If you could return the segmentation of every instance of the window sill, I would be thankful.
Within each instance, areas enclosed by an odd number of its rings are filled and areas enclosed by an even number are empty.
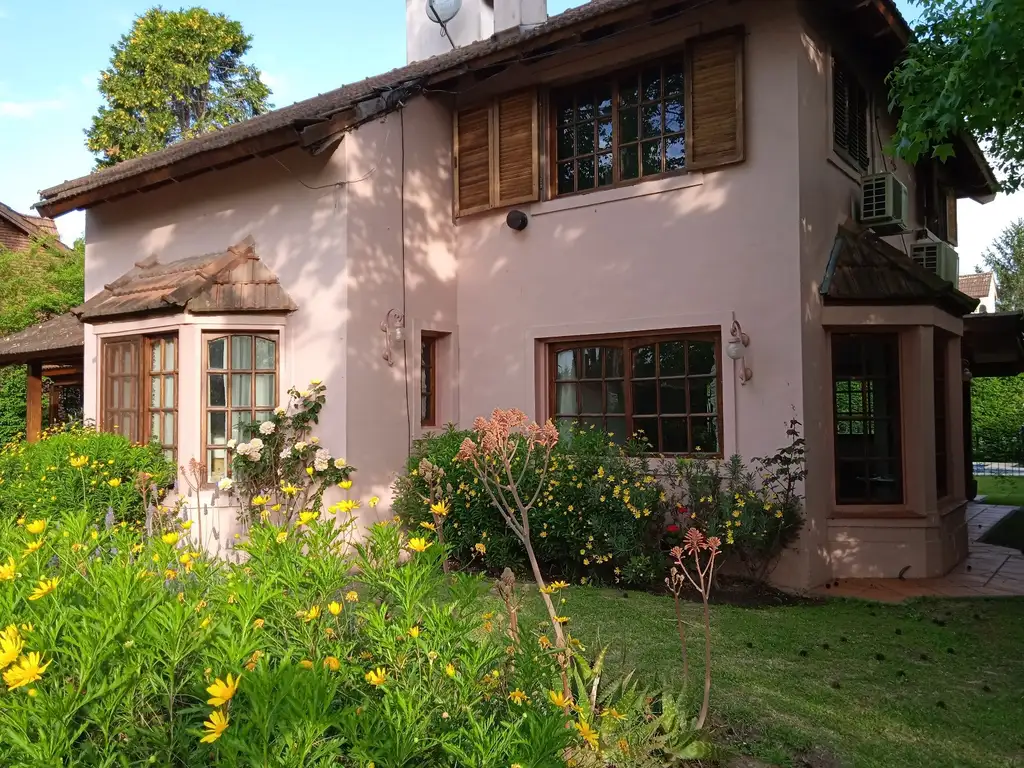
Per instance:
[[[535,203],[529,206],[529,213],[534,216],[539,216],[569,210],[592,207],[622,200],[642,197],[702,185],[704,174],[700,171],[678,173],[675,175],[654,179],[638,181],[613,187],[569,195]]]
[[[835,167],[841,172],[852,180],[859,184],[863,176],[870,173],[870,164],[867,170],[861,171],[847,161],[839,154],[835,150],[830,148],[827,158],[827,162]]]

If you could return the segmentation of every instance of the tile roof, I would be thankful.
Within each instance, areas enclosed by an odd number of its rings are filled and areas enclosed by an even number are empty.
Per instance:
[[[52,236],[62,248],[67,248],[59,241],[59,236],[55,222],[50,218],[19,213],[10,207],[0,202],[0,217],[8,221],[27,235],[32,236]]]
[[[68,312],[4,337],[0,339],[0,365],[8,365],[26,362],[30,360],[44,358],[55,359],[65,356],[79,356],[83,353],[84,339],[84,332],[82,324],[72,312]]]
[[[962,293],[949,282],[920,266],[901,251],[885,242],[869,230],[857,231],[840,225],[819,291],[829,302],[840,304],[927,304],[937,306],[956,316],[965,316],[977,307],[978,301]]]
[[[490,54],[512,49],[527,41],[557,32],[608,13],[642,3],[646,0],[591,0],[585,4],[549,18],[547,22],[532,28],[491,37],[424,60],[414,62],[386,73],[368,78],[218,130],[170,146],[165,149],[125,161],[113,166],[41,191],[42,205],[50,205],[82,193],[155,169],[166,167],[192,156],[254,138],[291,126],[309,124],[327,119],[350,106],[406,84],[418,82],[469,63]]]
[[[962,275],[959,276],[959,290],[970,297],[979,299],[988,297],[991,289],[994,277],[992,272],[981,272],[981,273]]]
[[[121,316],[166,311],[187,311],[195,313],[236,312],[291,312],[298,308],[281,285],[276,275],[260,261],[251,237],[221,252],[201,255],[163,264],[154,256],[144,260],[73,311],[85,322],[101,322]]]

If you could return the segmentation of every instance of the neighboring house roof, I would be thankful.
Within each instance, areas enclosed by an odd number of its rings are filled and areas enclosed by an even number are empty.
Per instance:
[[[59,241],[59,236],[55,222],[49,218],[38,216],[22,214],[0,202],[0,217],[8,222],[29,237],[53,237],[62,249],[67,247]]]
[[[84,330],[81,322],[72,312],[68,312],[4,337],[0,339],[0,365],[24,363],[34,359],[46,358],[51,360],[63,357],[81,356],[84,348]]]
[[[962,293],[949,282],[922,267],[901,251],[885,242],[869,230],[856,231],[840,225],[834,242],[820,291],[830,304],[927,304],[937,306],[957,316],[962,316],[974,311],[978,304],[977,300]]]
[[[975,274],[959,275],[959,290],[970,297],[979,299],[988,297],[993,286],[994,276],[992,272],[984,272]]]
[[[127,315],[160,311],[189,311],[193,313],[236,312],[291,312],[298,308],[281,285],[277,276],[260,261],[250,237],[222,252],[202,255],[162,264],[155,255],[138,263],[130,270],[73,311],[83,322],[100,322]]]
[[[456,76],[475,66],[504,65],[517,61],[516,52],[532,43],[531,60],[555,53],[554,41],[572,34],[583,44],[587,29],[595,29],[594,40],[600,39],[599,28],[614,22],[616,14],[649,11],[645,19],[650,23],[706,4],[709,0],[594,0],[561,13],[534,27],[508,31],[445,53],[369,78],[163,149],[43,190],[37,208],[50,216],[191,176],[210,169],[303,143],[303,131],[322,141],[324,137],[338,134],[328,128],[342,118],[337,131],[348,130],[376,115],[394,109],[429,82],[443,75]],[[828,0],[837,8],[876,14],[885,32],[894,34],[901,50],[912,33],[892,0],[874,0],[870,5],[860,0]],[[978,186],[997,188],[994,176],[972,138],[963,138],[969,156],[980,167]],[[379,103],[347,115],[354,107],[374,99]],[[957,164],[968,162],[957,156]]]

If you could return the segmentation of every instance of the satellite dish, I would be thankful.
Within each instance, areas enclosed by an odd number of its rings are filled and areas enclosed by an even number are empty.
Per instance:
[[[462,4],[462,0],[426,0],[426,10],[428,18],[433,22],[439,24],[447,24],[457,15],[461,8]]]

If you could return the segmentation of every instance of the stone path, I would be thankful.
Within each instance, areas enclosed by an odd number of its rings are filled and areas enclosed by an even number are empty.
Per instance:
[[[993,526],[1016,508],[1011,506],[988,505],[983,503],[970,503],[966,515],[969,534],[969,557],[944,577],[924,579],[845,579],[829,589],[818,587],[814,593],[836,597],[849,597],[890,602],[899,602],[909,598],[929,596],[938,597],[979,597],[1024,596],[1024,555],[1019,550],[983,543],[978,540]]]

